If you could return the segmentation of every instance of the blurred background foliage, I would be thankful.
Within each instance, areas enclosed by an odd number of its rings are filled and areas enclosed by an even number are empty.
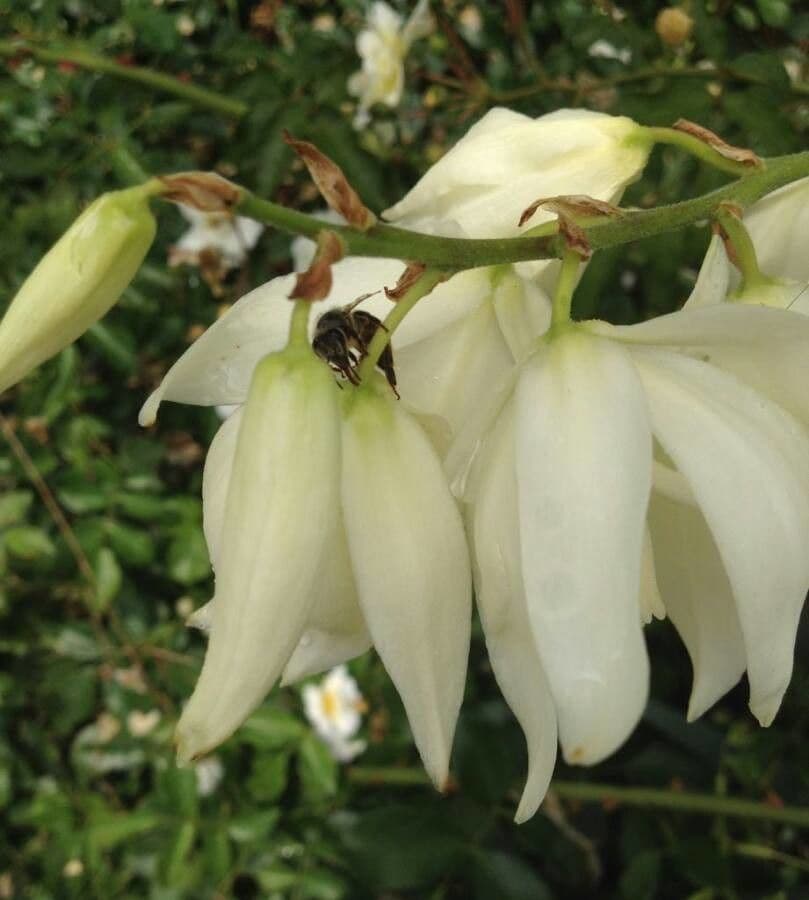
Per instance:
[[[156,244],[134,284],[104,321],[1,400],[0,479],[0,898],[407,898],[795,898],[809,896],[809,831],[783,823],[571,799],[560,787],[531,822],[518,828],[511,821],[527,764],[521,734],[495,687],[479,629],[474,634],[467,693],[456,740],[451,793],[441,798],[424,784],[402,708],[378,660],[371,654],[351,664],[368,704],[367,751],[348,768],[337,764],[305,723],[298,688],[278,690],[202,770],[175,768],[171,742],[173,722],[199,668],[204,642],[182,622],[212,591],[199,502],[202,460],[218,422],[214,411],[168,404],[149,433],[136,426],[137,407],[174,359],[233,299],[290,266],[288,236],[266,231],[247,263],[213,291],[195,268],[166,266],[167,248],[184,230],[179,214],[164,207]],[[0,309],[47,248],[91,198],[148,172],[213,168],[271,198],[308,211],[321,204],[281,138],[283,127],[316,143],[339,162],[372,208],[387,207],[487,109],[500,102],[534,116],[569,104],[629,115],[646,124],[667,124],[686,116],[765,156],[803,149],[809,117],[806,59],[809,13],[795,0],[684,0],[694,30],[677,38],[655,23],[661,5],[642,0],[620,8],[609,2],[433,2],[438,26],[408,56],[406,91],[398,110],[376,108],[371,126],[356,132],[345,80],[360,65],[353,44],[367,12],[366,2],[197,0],[0,0],[0,50],[6,71],[0,85]],[[690,665],[668,622],[647,631],[653,663],[653,697],[642,724],[622,751],[592,771],[557,768],[559,778],[748,798],[771,809],[809,804],[809,643],[804,620],[792,686],[774,726],[762,732],[746,710],[746,688],[741,685],[696,725],[684,724]],[[709,237],[705,227],[597,254],[576,297],[578,313],[627,322],[674,309],[688,293]],[[672,149],[658,150],[626,202],[651,206],[703,192],[726,179]],[[140,85],[124,77],[136,65],[173,76],[168,85]],[[203,86],[221,95],[218,103],[191,102],[176,86]],[[118,64],[117,73],[93,71],[87,52]]]

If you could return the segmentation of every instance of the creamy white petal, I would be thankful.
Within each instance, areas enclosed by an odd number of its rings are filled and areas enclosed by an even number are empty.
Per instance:
[[[432,336],[395,350],[395,362],[400,393],[403,401],[414,412],[440,417],[447,422],[452,437],[474,415],[487,391],[513,367],[513,359],[500,330],[491,301],[484,300],[463,317],[445,326]],[[433,298],[426,298],[425,303],[431,302]]]
[[[521,212],[535,199],[569,193],[587,194],[605,200],[615,199],[643,168],[649,153],[649,142],[633,139],[640,131],[632,120],[584,110],[562,110],[533,119],[500,108],[489,111],[448,153],[437,162],[402,200],[383,214],[398,224],[413,224],[428,217],[434,219],[438,228],[442,219],[457,221],[471,237],[518,235]],[[553,218],[553,214],[540,210],[530,221],[530,227]]]
[[[372,643],[359,608],[350,564],[344,527],[340,521],[327,540],[329,551],[317,574],[317,580],[313,591],[315,599],[302,636],[283,672],[282,684],[288,684],[333,667],[367,651]],[[212,565],[215,569],[223,538],[225,506],[243,406],[220,427],[211,444],[203,472],[203,525]],[[186,624],[209,633],[212,622],[214,599],[193,613]]]
[[[645,397],[629,356],[621,347],[575,330],[552,341],[525,365],[517,387],[517,473],[522,563],[529,614],[536,643],[556,703],[560,738],[565,758],[569,763],[594,764],[609,755],[627,738],[643,712],[648,692],[648,663],[638,611],[642,545],[651,478],[651,441]]]
[[[494,278],[494,290],[492,300],[500,329],[515,361],[522,361],[536,345],[537,338],[546,332],[550,324],[551,312],[551,302],[547,294],[533,279],[529,280],[519,276],[513,267],[503,267]]]
[[[543,668],[532,637],[521,573],[515,464],[514,409],[511,403],[500,417],[481,457],[482,474],[473,509],[472,526],[476,596],[492,668],[505,699],[519,721],[525,735],[529,759],[528,776],[515,819],[520,824],[535,814],[546,792],[555,766],[557,746],[556,712]]]
[[[648,526],[645,530],[642,550],[639,597],[640,601],[641,620],[644,625],[650,624],[653,618],[661,619],[665,618],[666,611],[658,585],[654,552],[651,537]]]
[[[211,443],[204,465],[202,483],[203,529],[210,561],[215,570],[221,548],[224,525],[226,500],[243,412],[243,407],[239,407],[219,428]]]
[[[731,264],[725,251],[723,241],[719,235],[713,235],[699,272],[697,280],[691,294],[685,304],[684,308],[716,304],[724,301],[730,288],[731,272]]]
[[[345,528],[341,520],[329,542],[329,551],[319,571],[314,590],[315,599],[302,636],[283,672],[282,684],[289,684],[346,662],[367,651],[372,643],[360,607],[349,555]]]
[[[587,322],[586,329],[631,344],[656,345],[680,350],[732,373],[742,381],[769,397],[802,421],[809,422],[809,392],[804,388],[809,381],[809,317],[791,311],[744,304],[726,303],[684,310],[631,326],[613,326],[603,322]]]
[[[690,657],[694,674],[688,709],[688,721],[698,718],[739,681],[746,667],[746,653],[730,584],[713,538],[700,511],[693,506],[682,504],[653,492],[649,512],[657,577],[668,615],[683,640]]]
[[[470,566],[462,522],[430,443],[415,421],[400,407],[386,397],[365,389],[355,392],[343,422],[343,507],[349,547],[362,609],[375,646],[404,703],[416,743],[429,775],[440,788],[446,781],[453,734],[464,688],[469,642],[471,606]]]
[[[295,281],[294,274],[273,279],[242,297],[183,354],[166,374],[160,385],[145,402],[139,416],[141,426],[154,423],[160,403],[164,400],[201,405],[237,404],[245,401],[253,370],[261,358],[285,345],[293,305],[287,300]],[[360,295],[395,284],[404,264],[396,260],[357,258],[351,257],[332,266],[333,286],[329,297],[317,304],[317,315],[312,318],[311,331],[317,317],[330,308],[347,304]],[[382,293],[367,301],[363,308],[383,317],[391,306]]]
[[[200,678],[177,726],[178,755],[187,760],[207,752],[227,738],[258,705],[280,674],[301,636],[314,599],[313,590],[324,555],[330,551],[325,540],[334,531],[339,502],[340,438],[337,388],[327,367],[313,356],[289,351],[269,357],[256,368],[241,423],[226,504],[222,547],[217,560],[217,599],[214,603],[208,647]]]
[[[754,243],[761,268],[766,274],[805,283],[809,280],[809,255],[806,248],[806,236],[809,232],[809,178],[803,178],[767,195],[756,203],[745,213],[744,222]]]
[[[650,399],[654,434],[689,483],[711,530],[732,586],[746,648],[751,710],[764,726],[772,721],[791,676],[796,628],[809,582],[809,554],[806,547],[809,528],[809,439],[805,430],[787,414],[736,379],[703,362],[661,350],[639,351],[634,354]]]

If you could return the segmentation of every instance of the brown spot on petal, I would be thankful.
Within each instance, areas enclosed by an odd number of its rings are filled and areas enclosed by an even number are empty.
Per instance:
[[[294,138],[289,132],[284,131],[283,135],[286,143],[291,146],[305,164],[318,189],[330,208],[342,215],[350,226],[365,232],[376,224],[377,219],[373,212],[365,206],[358,194],[350,184],[341,168],[312,143]]]
[[[751,149],[736,147],[729,144],[716,134],[703,126],[685,119],[679,119],[673,124],[674,129],[691,135],[709,146],[722,156],[722,157],[749,167],[763,167],[763,161]]]
[[[316,253],[308,269],[298,275],[292,291],[289,295],[290,299],[314,301],[321,300],[328,296],[332,286],[331,265],[343,258],[344,252],[343,242],[335,232],[328,230],[323,230],[318,235]]]
[[[203,212],[231,212],[241,199],[242,192],[236,185],[216,173],[204,172],[185,172],[166,176],[162,176],[158,179],[164,186],[162,198],[187,205]]]

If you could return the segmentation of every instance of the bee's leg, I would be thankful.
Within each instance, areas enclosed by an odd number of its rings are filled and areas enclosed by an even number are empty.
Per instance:
[[[397,382],[392,351],[390,344],[387,344],[381,355],[377,364],[384,374],[397,399],[401,399],[397,388]]]

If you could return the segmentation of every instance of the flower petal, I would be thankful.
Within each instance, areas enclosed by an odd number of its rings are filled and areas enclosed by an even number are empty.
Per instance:
[[[515,464],[514,411],[512,402],[499,418],[480,460],[482,471],[473,508],[472,526],[476,596],[491,664],[504,697],[520,723],[526,738],[529,758],[528,777],[515,818],[519,824],[533,816],[543,799],[548,787],[556,760],[557,738],[556,712],[545,674],[532,637],[521,573]]]
[[[717,235],[713,235],[698,275],[696,283],[690,295],[683,308],[689,308],[720,303],[724,301],[730,288],[731,268],[721,237]]]
[[[491,303],[485,300],[463,317],[445,326],[431,336],[396,350],[395,361],[400,394],[409,409],[419,414],[439,416],[449,425],[450,435],[454,436],[470,417],[474,415],[491,384],[500,380],[513,366],[513,359],[503,338]]]
[[[200,678],[177,726],[178,755],[185,759],[195,758],[225,740],[258,705],[277,678],[299,640],[311,608],[318,569],[329,550],[325,540],[335,529],[339,498],[339,419],[336,387],[326,366],[313,356],[290,351],[268,357],[256,369],[241,424],[226,505],[222,547],[217,562],[217,598],[213,605],[209,644]]]
[[[522,564],[529,614],[536,644],[555,699],[563,754],[569,763],[594,764],[610,754],[627,738],[644,709],[648,691],[648,663],[638,610],[643,536],[651,479],[651,442],[645,398],[628,354],[610,342],[595,340],[577,329],[553,340],[526,363],[517,388],[517,468]]]
[[[168,371],[160,385],[145,402],[139,416],[140,425],[150,425],[154,423],[160,403],[164,400],[200,405],[244,403],[253,371],[260,358],[285,346],[292,308],[288,298],[296,277],[289,275],[274,279],[242,297],[187,350]],[[351,301],[360,295],[395,283],[403,267],[398,260],[350,258],[333,265],[333,286],[329,298],[317,304],[318,314]],[[391,304],[381,295],[368,301],[364,309],[384,315]]]
[[[678,349],[732,373],[743,382],[772,399],[803,422],[809,423],[809,392],[804,388],[809,381],[809,317],[791,311],[743,304],[725,303],[687,309],[632,326],[613,326],[603,322],[588,322],[585,327],[593,333],[603,334],[619,341]]]
[[[772,192],[757,202],[745,213],[744,222],[754,243],[762,271],[769,275],[805,282],[809,281],[809,256],[806,251],[806,235],[809,231],[809,178],[803,178]]]
[[[341,521],[329,542],[329,553],[319,572],[314,590],[315,600],[302,636],[283,672],[282,684],[286,685],[346,662],[371,648],[371,640],[360,607],[349,555],[345,528]]]
[[[644,534],[641,562],[640,587],[640,599],[641,621],[646,625],[650,624],[653,618],[662,619],[666,617],[666,610],[660,592],[657,577],[652,541],[649,529],[647,524]]]
[[[751,709],[764,726],[772,721],[791,676],[796,627],[809,583],[809,558],[804,541],[809,530],[809,436],[788,414],[727,374],[701,361],[656,349],[634,353],[650,402],[655,436],[689,483],[715,540],[733,590],[746,649]]]
[[[446,781],[453,734],[464,689],[469,642],[471,607],[470,566],[461,519],[429,441],[410,415],[386,397],[362,388],[347,399],[351,405],[343,421],[343,468],[342,495],[348,542],[361,605],[376,648],[402,698],[418,748],[430,777],[440,788]]]
[[[561,110],[533,119],[501,108],[489,111],[439,162],[434,165],[401,201],[382,214],[398,224],[413,227],[431,220],[433,232],[440,233],[442,220],[456,221],[470,237],[513,236],[521,233],[518,224],[522,212],[534,199],[575,192],[606,200],[617,200],[624,187],[638,176],[648,158],[649,142],[630,140],[639,130],[632,120],[584,110]],[[530,221],[530,227],[553,218],[552,213],[539,211]]]
[[[224,527],[226,501],[244,407],[239,407],[219,428],[211,443],[204,465],[202,483],[203,529],[211,565],[215,569],[221,549]]]
[[[730,584],[713,538],[700,511],[693,506],[682,504],[653,492],[649,513],[657,578],[669,616],[682,639],[691,659],[694,675],[688,710],[688,721],[698,718],[738,682],[746,667],[745,648]]]

